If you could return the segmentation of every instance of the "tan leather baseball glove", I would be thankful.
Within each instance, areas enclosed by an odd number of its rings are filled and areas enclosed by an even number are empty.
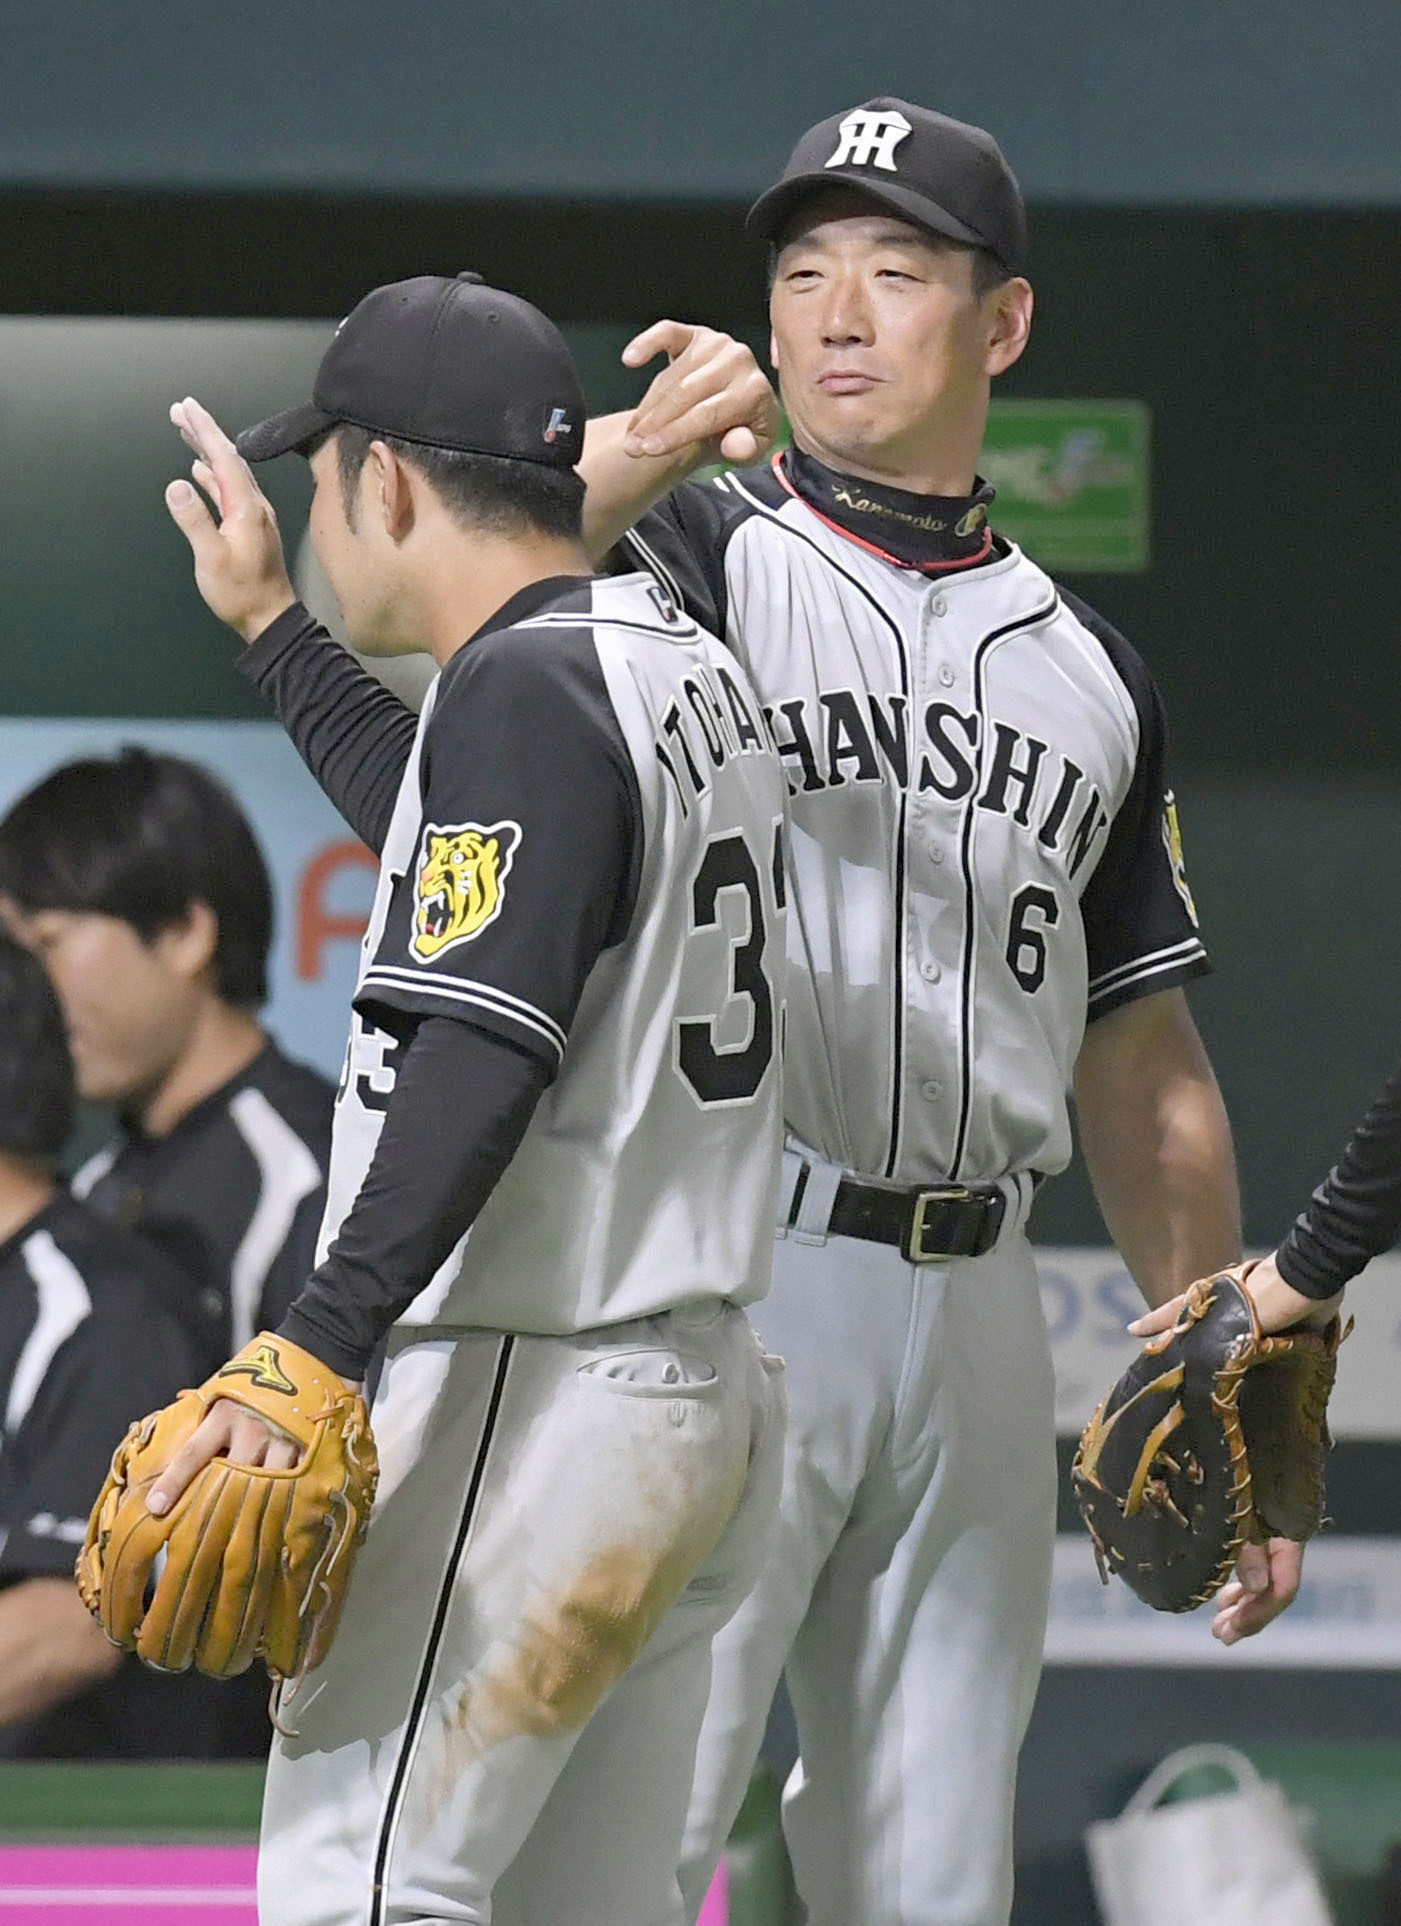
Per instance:
[[[1263,1337],[1238,1267],[1190,1285],[1174,1326],[1149,1342],[1102,1402],[1084,1431],[1072,1470],[1076,1499],[1094,1543],[1102,1579],[1115,1571],[1145,1602],[1163,1611],[1187,1611],[1208,1600],[1225,1584],[1246,1541],[1307,1540],[1322,1523],[1328,1403],[1343,1331],[1337,1318],[1323,1331],[1301,1328]]]
[[[90,1519],[76,1574],[80,1595],[111,1641],[164,1672],[195,1669],[215,1677],[235,1676],[261,1657],[275,1678],[297,1679],[325,1656],[338,1622],[356,1552],[365,1535],[377,1477],[377,1457],[363,1399],[310,1354],[274,1335],[261,1333],[204,1384],[132,1426],[116,1452]],[[301,1447],[298,1463],[288,1471],[241,1465],[217,1457],[201,1469],[163,1517],[150,1513],[145,1499],[158,1476],[218,1399],[228,1399],[255,1412]]]

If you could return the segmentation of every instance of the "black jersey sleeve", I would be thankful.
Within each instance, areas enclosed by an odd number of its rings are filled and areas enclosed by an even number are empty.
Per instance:
[[[393,1091],[370,1168],[330,1248],[278,1328],[346,1377],[362,1378],[377,1341],[430,1280],[472,1223],[517,1150],[549,1076],[540,1059],[452,1018],[430,1017],[417,1023]],[[460,1093],[455,1102],[444,1103],[443,1091]]]
[[[1134,704],[1139,730],[1137,761],[1130,787],[1113,819],[1103,854],[1080,899],[1088,962],[1087,1013],[1090,1021],[1145,995],[1181,985],[1210,969],[1185,871],[1175,798],[1169,783],[1167,729],[1161,700],[1146,666],[1122,636],[1079,599],[1062,591],[1064,602],[1101,645]]]
[[[1277,1266],[1284,1280],[1306,1296],[1324,1298],[1334,1295],[1374,1257],[1393,1247],[1401,1233],[1401,1072],[1393,1073],[1349,1139],[1340,1161],[1314,1193],[1278,1251]]]
[[[106,1475],[115,1448],[134,1419],[164,1406],[199,1376],[192,1347],[175,1321],[159,1313],[147,1298],[130,1295],[123,1309],[98,1307],[54,1354],[16,1438],[7,1442],[0,1473],[0,1582],[46,1575],[70,1576],[91,1507]]]
[[[724,638],[727,613],[724,552],[730,521],[725,492],[712,484],[685,482],[651,509],[619,543],[614,552],[620,569],[641,569],[651,574],[670,598],[711,634]]]
[[[416,736],[417,718],[411,709],[365,671],[299,603],[272,622],[244,653],[237,664],[279,719],[314,778],[353,830],[377,854],[383,847],[400,782]]]
[[[395,876],[381,940],[356,998],[356,1007],[367,1019],[393,1031],[396,1016],[446,1015],[471,1023],[541,1058],[555,1074],[584,983],[600,952],[626,935],[635,898],[645,830],[636,773],[605,683],[590,628],[582,617],[578,626],[563,622],[486,634],[463,649],[444,670],[422,744],[422,821],[407,873]]]

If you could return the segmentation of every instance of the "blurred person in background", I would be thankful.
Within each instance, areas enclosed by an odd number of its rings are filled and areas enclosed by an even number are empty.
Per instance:
[[[0,826],[0,909],[13,932],[42,959],[58,996],[82,1098],[117,1107],[116,1134],[75,1174],[71,1189],[100,1217],[136,1234],[179,1274],[170,1305],[186,1328],[193,1356],[182,1383],[199,1383],[262,1328],[274,1329],[313,1267],[325,1193],[334,1089],[327,1079],[283,1054],[261,1023],[273,922],[271,884],[257,840],[235,801],[210,772],[182,758],[127,747],[117,757],[76,760],[54,771],[14,804]],[[265,1684],[251,1673],[238,1682],[188,1683],[186,1705],[216,1692],[226,1754],[263,1756],[270,1740]],[[128,1418],[168,1401],[133,1397]],[[84,1507],[97,1493],[105,1463],[91,1480]]]
[[[113,758],[76,761],[57,769],[15,803],[0,825],[0,904],[13,931],[43,959],[60,1000],[82,1097],[118,1108],[117,1134],[76,1173],[72,1188],[100,1214],[138,1233],[173,1260],[188,1281],[183,1311],[197,1349],[197,1373],[206,1376],[261,1328],[273,1328],[312,1268],[324,1197],[333,1088],[321,1075],[283,1055],[260,1021],[272,932],[272,894],[267,869],[251,828],[226,789],[202,767],[177,757],[128,748]]]
[[[74,1558],[112,1452],[134,1416],[165,1401],[196,1375],[192,1341],[169,1307],[179,1285],[145,1247],[66,1193],[54,1169],[73,1124],[76,1090],[61,1014],[41,964],[9,937],[0,936],[0,1758],[158,1756],[177,1746],[188,1757],[213,1749],[215,1703],[208,1693],[195,1700],[111,1646],[81,1603],[73,1579]]]

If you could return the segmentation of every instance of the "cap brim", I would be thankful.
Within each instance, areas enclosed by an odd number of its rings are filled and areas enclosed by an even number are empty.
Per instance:
[[[237,453],[250,463],[266,461],[289,452],[305,453],[310,444],[330,428],[336,426],[338,418],[327,414],[313,403],[306,403],[278,414],[242,431],[236,438]]]
[[[762,239],[774,241],[796,207],[822,190],[853,189],[901,214],[916,224],[944,236],[975,247],[988,247],[988,242],[933,201],[897,183],[888,185],[839,170],[817,170],[781,181],[760,197],[751,207],[746,218],[746,230]]]

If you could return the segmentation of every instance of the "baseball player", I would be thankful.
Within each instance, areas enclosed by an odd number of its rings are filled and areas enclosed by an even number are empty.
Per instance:
[[[248,430],[238,444],[251,462],[298,450],[312,463],[312,538],[355,645],[373,653],[428,646],[441,668],[419,721],[362,673],[293,600],[272,515],[245,462],[194,400],[173,409],[219,522],[187,482],[167,494],[208,605],[252,644],[242,665],[271,699],[327,791],[382,858],[338,1100],[320,1264],[279,1330],[353,1383],[387,1327],[388,1354],[373,1413],[381,1466],[379,1496],[335,1647],[299,1690],[283,1694],[267,1786],[258,1886],[264,1926],[566,1919],[616,1926],[681,1921],[676,1865],[714,1632],[754,1577],[771,1524],[781,1472],[781,1386],[741,1309],[766,1287],[780,1149],[779,1049],[783,1002],[783,778],[754,693],[732,657],[646,578],[595,579],[580,540],[582,397],[563,339],[535,309],[470,277],[423,276],[372,291],[342,325],[319,367],[313,401]],[[222,1401],[157,1481],[158,1513],[210,1455],[285,1465],[286,1444]]]
[[[272,886],[256,837],[234,798],[209,771],[187,759],[129,746],[113,757],[86,757],[53,770],[13,804],[0,823],[0,901],[14,929],[44,960],[64,1010],[82,1097],[118,1109],[117,1130],[74,1175],[73,1190],[101,1215],[137,1233],[185,1276],[180,1310],[195,1345],[195,1372],[202,1378],[283,1314],[307,1274],[324,1205],[333,1090],[325,1078],[285,1054],[261,1021],[273,924]]]
[[[701,1742],[683,1881],[694,1913],[743,1792],[779,1673],[786,1671],[802,1754],[785,1802],[785,1830],[811,1926],[994,1926],[1009,1916],[1014,1768],[1040,1669],[1055,1507],[1052,1373],[1026,1222],[1036,1185],[1070,1157],[1069,1085],[1105,1219],[1150,1303],[1239,1253],[1238,1207],[1227,1119],[1181,987],[1208,967],[1183,866],[1158,693],[1130,645],[989,525],[992,491],[975,476],[992,379],[1020,357],[1031,325],[1024,212],[1014,179],[990,135],[905,101],[881,97],[809,129],[749,223],[770,244],[772,352],[794,443],[779,459],[676,490],[638,523],[624,546],[691,615],[724,636],[758,688],[787,772],[790,801],[790,987],[785,1106],[788,1132],[773,1291],[760,1323],[788,1364],[791,1414],[780,1537],[755,1591],[716,1642],[713,1694]],[[590,537],[601,549],[696,458],[673,423],[689,409],[692,331],[667,321],[636,339],[624,359],[674,356],[636,414],[590,425]],[[711,401],[705,432],[768,419],[751,390]]]
[[[136,1406],[170,1397],[194,1372],[193,1346],[169,1306],[180,1285],[146,1247],[66,1193],[53,1168],[74,1126],[75,1086],[64,1021],[41,963],[9,936],[0,933],[0,1758],[203,1756],[215,1750],[212,1691],[192,1704],[180,1686],[120,1657],[88,1617],[71,1582],[75,1549],[82,1543],[87,1507]]]

